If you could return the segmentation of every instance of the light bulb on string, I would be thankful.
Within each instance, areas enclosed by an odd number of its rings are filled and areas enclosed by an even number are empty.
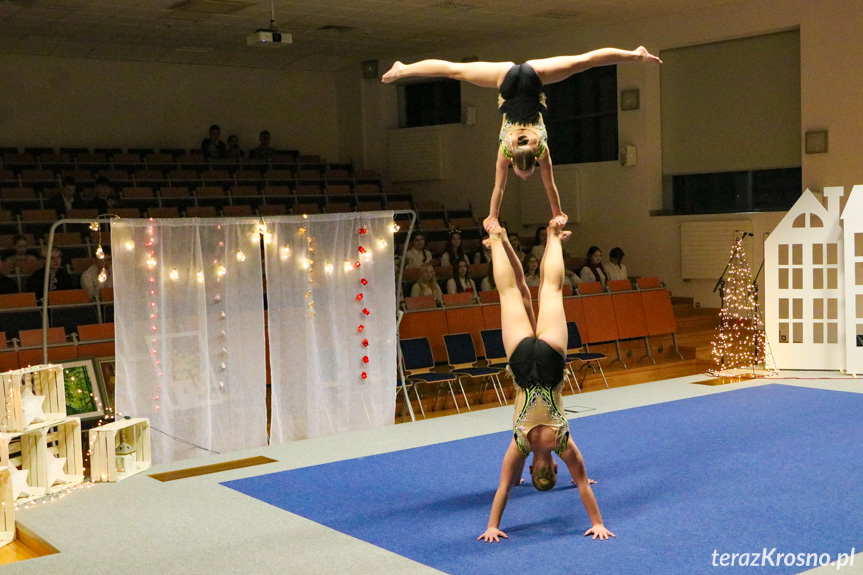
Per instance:
[[[98,245],[95,254],[98,259],[104,259],[105,257],[105,253],[101,245]]]
[[[176,266],[174,266],[171,271],[169,275],[170,279],[174,281],[178,280],[179,278],[179,274],[178,270]]]
[[[133,251],[135,246],[134,242],[130,240],[131,241],[126,241],[124,245],[126,249],[126,250],[130,252]]]
[[[100,230],[100,226],[98,222],[94,221],[89,224],[89,229],[92,231],[98,231]]]
[[[283,261],[288,259],[290,255],[290,246],[286,244],[282,247],[281,252],[281,258]]]
[[[398,232],[400,228],[399,227],[397,224],[393,223],[389,225],[389,231],[392,233]]]
[[[244,262],[246,258],[245,254],[240,250],[237,250],[236,254],[236,258],[238,262]]]
[[[107,276],[106,269],[102,268],[97,278],[100,283],[105,283],[107,280]]]

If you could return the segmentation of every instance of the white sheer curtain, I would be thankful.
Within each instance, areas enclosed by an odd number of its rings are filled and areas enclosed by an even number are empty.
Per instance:
[[[208,455],[208,450],[223,452],[266,445],[266,369],[261,248],[257,219],[191,219],[125,220],[111,224],[115,303],[117,377],[116,384],[116,409],[118,414],[149,418],[153,428],[164,433],[151,433],[154,463]]]
[[[394,420],[396,371],[395,315],[392,212],[361,212],[357,213],[263,218],[272,236],[270,242],[265,244],[272,395],[271,444],[294,440],[392,424]]]

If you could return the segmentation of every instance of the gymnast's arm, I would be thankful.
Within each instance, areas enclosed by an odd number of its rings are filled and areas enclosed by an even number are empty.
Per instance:
[[[483,222],[484,229],[490,232],[492,228],[499,225],[498,219],[500,206],[507,181],[508,171],[510,162],[504,155],[501,146],[498,144],[497,156],[495,168],[495,180],[490,205],[489,215]]]
[[[506,534],[499,530],[500,522],[517,472],[523,468],[525,457],[520,451],[514,439],[512,439],[503,461],[500,482],[495,495],[491,511],[487,530],[477,538],[487,542],[498,542],[500,537],[507,538]]]
[[[604,526],[598,505],[589,482],[582,457],[574,442],[570,436],[567,446],[560,456],[568,468],[573,478],[577,483],[580,496],[593,526],[585,532],[585,536],[593,534],[593,539],[598,538],[602,540],[616,536]]]
[[[552,212],[552,223],[563,226],[568,222],[568,216],[561,210],[559,193],[554,180],[551,156],[550,151],[546,142],[546,150],[542,157],[538,160],[542,179]]]

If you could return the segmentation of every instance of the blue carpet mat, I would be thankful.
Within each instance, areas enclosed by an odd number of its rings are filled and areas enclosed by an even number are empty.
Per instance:
[[[224,485],[283,509],[450,574],[602,573],[639,574],[749,573],[764,569],[770,573],[799,573],[815,566],[815,556],[797,557],[797,553],[837,554],[863,551],[863,433],[863,395],[778,385],[768,385],[571,420],[572,434],[584,457],[606,525],[618,538],[600,543],[581,536],[591,523],[563,464],[556,489],[542,494],[529,485],[514,488],[501,525],[510,538],[495,545],[475,541],[485,528],[503,457],[511,436],[507,432],[228,482]],[[765,548],[777,550],[757,564],[765,567],[719,567],[723,553],[750,553],[744,560],[751,565]],[[794,565],[786,567],[783,556],[776,567],[777,553],[795,553]],[[809,566],[795,564],[809,559]]]

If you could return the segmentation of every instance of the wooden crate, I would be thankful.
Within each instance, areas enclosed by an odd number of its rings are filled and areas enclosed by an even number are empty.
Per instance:
[[[116,482],[151,468],[151,448],[149,420],[145,418],[132,418],[119,420],[90,430],[90,465],[91,481],[96,482]],[[126,442],[135,450],[137,463],[137,470],[129,473],[117,473],[115,459],[116,451],[120,444],[124,432]]]
[[[36,366],[0,373],[0,391],[3,395],[5,407],[0,414],[0,432],[14,433],[55,421],[63,420],[66,416],[65,389],[62,366],[49,364]],[[25,428],[22,417],[21,396],[25,386],[30,388],[34,395],[45,397],[43,408],[45,421],[33,423]]]
[[[69,417],[61,421],[51,424],[43,428],[46,436],[47,452],[49,457],[66,458],[63,470],[66,475],[67,481],[53,486],[46,486],[48,493],[68,488],[71,485],[82,483],[84,477],[83,466],[83,457],[81,433],[81,420],[77,417]]]
[[[12,498],[11,474],[9,466],[0,467],[0,547],[14,541],[16,535],[15,512],[15,504]]]
[[[83,481],[83,457],[81,441],[81,422],[77,417],[70,417],[59,421],[44,422],[23,432],[7,433],[0,433],[0,466],[7,466],[29,471],[27,480],[29,495],[22,494],[15,503],[22,503],[68,487]],[[66,457],[63,470],[67,477],[67,481],[56,485],[48,485],[48,464],[51,457]]]

